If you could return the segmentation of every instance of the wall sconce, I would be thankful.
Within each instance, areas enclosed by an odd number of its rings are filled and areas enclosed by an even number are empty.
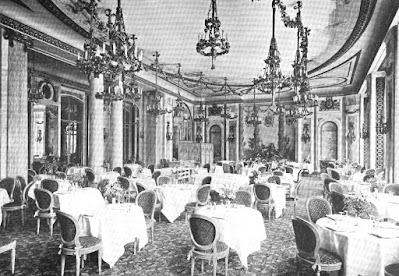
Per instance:
[[[381,134],[383,135],[387,133],[388,131],[388,126],[386,122],[384,122],[382,117],[380,117],[379,121],[377,123],[376,128],[377,134]]]
[[[170,132],[170,122],[167,122],[166,132],[166,136],[167,140],[172,140],[173,136],[173,134],[174,133]]]
[[[347,138],[348,141],[351,145],[356,139],[356,135],[354,131],[355,127],[354,122],[349,122]]]
[[[309,124],[304,124],[303,127],[303,132],[301,137],[301,141],[306,144],[306,143],[310,142],[310,138],[311,140],[309,133]]]
[[[235,139],[235,128],[234,126],[230,126],[229,130],[229,134],[227,139],[230,141],[236,140]]]
[[[366,139],[369,137],[369,133],[367,124],[365,123],[364,122],[362,126],[361,137],[359,138]]]

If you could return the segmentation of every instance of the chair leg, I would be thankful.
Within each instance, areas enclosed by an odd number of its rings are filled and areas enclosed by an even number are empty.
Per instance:
[[[192,255],[191,260],[191,276],[193,276],[194,275],[195,261],[194,257]]]
[[[225,276],[228,276],[228,254],[225,258]]]
[[[84,267],[84,265],[86,258],[85,256],[87,255],[82,255],[81,260],[81,267],[83,270]]]
[[[15,264],[16,252],[16,248],[14,248],[16,247],[12,248],[11,253],[11,271],[13,275],[15,271]]]
[[[53,219],[49,219],[48,223],[49,225],[50,235],[52,238],[53,232],[53,225],[54,223]]]
[[[152,243],[154,243],[154,224],[151,228],[151,235]]]
[[[38,235],[39,235],[40,225],[40,219],[41,218],[37,217],[37,232],[36,230],[37,234]]]
[[[216,276],[217,266],[217,260],[215,256],[213,259],[213,276]]]
[[[98,264],[99,274],[101,274],[102,258],[102,250],[101,248],[98,252]]]
[[[4,212],[2,212],[3,220],[3,227],[6,228],[7,220],[7,212],[2,211]]]
[[[80,274],[80,261],[81,257],[80,255],[76,255],[76,276],[79,276]]]
[[[203,273],[204,269],[204,260],[201,260],[201,273]]]
[[[64,274],[65,266],[65,262],[66,256],[63,254],[61,254],[61,276],[65,275]]]
[[[21,209],[21,221],[23,227],[24,225],[25,220],[24,217],[24,209]]]

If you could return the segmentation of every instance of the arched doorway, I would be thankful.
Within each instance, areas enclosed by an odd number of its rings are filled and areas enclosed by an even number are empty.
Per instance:
[[[139,108],[131,102],[124,102],[123,117],[123,158],[124,162],[127,161],[132,161],[139,158],[139,151],[138,153],[139,145]]]
[[[221,148],[222,143],[221,130],[220,126],[216,125],[213,125],[210,129],[210,133],[209,138],[210,136],[210,143],[212,143],[214,147],[214,159],[217,160],[221,160],[222,149]]]
[[[321,160],[332,160],[330,159],[337,160],[338,158],[338,128],[335,122],[327,121],[321,127],[321,143],[320,147],[321,153]]]
[[[78,99],[71,96],[62,96],[61,101],[61,160],[65,160],[69,163],[82,164],[83,154],[83,116],[84,106],[82,101]]]

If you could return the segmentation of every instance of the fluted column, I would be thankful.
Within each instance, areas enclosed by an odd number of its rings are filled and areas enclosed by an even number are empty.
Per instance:
[[[123,101],[114,101],[112,105],[111,122],[111,130],[110,130],[112,138],[110,164],[112,168],[119,167],[123,167]],[[119,85],[114,89],[123,89],[123,84],[120,78]]]
[[[8,57],[9,51],[8,40],[4,39],[3,34],[5,29],[0,29],[0,62],[1,66],[0,85],[0,138],[0,178],[3,178],[7,176],[7,135],[8,105],[8,81],[9,61]]]
[[[90,77],[89,106],[88,114],[89,118],[88,131],[89,142],[88,149],[88,162],[89,166],[95,170],[103,166],[104,158],[104,119],[103,117],[104,101],[99,99],[95,99],[95,94],[104,90],[103,80],[103,76],[101,73],[98,78]]]

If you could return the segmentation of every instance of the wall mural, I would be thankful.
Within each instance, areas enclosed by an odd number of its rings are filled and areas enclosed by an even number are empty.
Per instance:
[[[331,97],[326,97],[326,99],[325,101],[321,101],[319,108],[319,111],[323,111],[338,110],[340,109],[340,102],[339,100],[335,100]]]
[[[321,153],[321,159],[324,160],[328,160],[330,159],[337,160],[338,154],[338,142],[338,130],[337,125],[333,122],[329,122],[324,123],[321,128],[321,147],[320,145]]]

